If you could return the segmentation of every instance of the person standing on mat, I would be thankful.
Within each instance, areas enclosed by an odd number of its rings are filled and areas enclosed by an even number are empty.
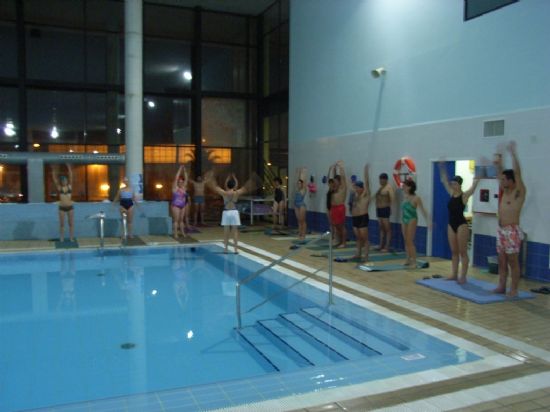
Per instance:
[[[186,237],[186,216],[188,208],[188,195],[186,187],[188,180],[187,172],[183,164],[178,170],[175,176],[172,187],[172,196],[171,207],[173,226],[173,236],[176,240],[181,232],[182,237]]]
[[[516,149],[516,143],[512,141],[506,146],[512,158],[512,169],[503,170],[502,153],[495,153],[494,161],[499,179],[499,187],[501,194],[499,198],[498,215],[497,242],[499,277],[499,285],[493,292],[501,294],[506,293],[506,287],[509,265],[511,276],[511,285],[507,296],[512,297],[518,296],[518,287],[520,275],[519,255],[523,233],[519,225],[521,212],[526,196],[526,188],[523,181]]]
[[[326,195],[326,210],[327,215],[328,227],[332,234],[332,239],[330,240],[333,240],[335,236],[335,232],[332,224],[330,214],[331,204],[332,192],[334,188],[334,180],[333,178],[329,178],[327,183],[328,185],[328,189]]]
[[[404,265],[411,267],[416,267],[416,253],[415,238],[418,218],[417,209],[419,209],[427,222],[428,228],[431,228],[430,220],[421,198],[416,193],[416,184],[412,179],[408,179],[403,183],[404,199],[402,206],[402,231],[405,244],[405,250],[407,255],[407,259]]]
[[[55,165],[52,169],[52,178],[58,193],[59,200],[58,207],[59,223],[60,239],[59,237],[60,242],[64,242],[64,227],[65,215],[67,215],[69,230],[70,242],[74,242],[74,207],[72,197],[72,184],[73,178],[71,166],[66,164],[68,177],[62,175],[59,179]]]
[[[281,230],[284,226],[284,218],[286,207],[286,197],[285,193],[282,188],[282,182],[281,178],[277,177],[274,180],[274,200],[272,209],[273,217],[273,228],[277,229],[278,226]]]
[[[300,241],[305,240],[306,231],[307,231],[306,219],[306,215],[307,211],[305,201],[305,197],[307,193],[307,189],[304,181],[306,173],[306,168],[300,168],[297,173],[297,178],[294,196],[294,209],[296,217],[298,224],[298,237]]]
[[[204,214],[205,206],[205,193],[204,189],[205,183],[200,175],[194,180],[189,179],[189,181],[193,187],[193,195],[192,199],[194,212],[194,226],[196,227],[198,224],[198,216],[200,212],[200,225],[205,226]]]
[[[345,206],[347,191],[347,185],[344,167],[344,163],[340,160],[329,168],[328,176],[334,175],[334,188],[331,197],[331,205],[330,212],[331,222],[334,227],[338,241],[335,247],[342,248],[346,247],[346,236],[345,223],[346,211]]]
[[[127,235],[128,238],[133,238],[133,225],[134,207],[138,205],[134,190],[131,185],[127,176],[122,179],[122,184],[117,193],[113,201],[113,204],[119,201],[119,209],[123,223],[124,219],[124,215],[126,215]]]
[[[469,259],[467,251],[470,232],[464,213],[465,206],[474,192],[479,181],[477,178],[473,180],[471,187],[464,193],[461,187],[463,180],[460,176],[455,176],[449,181],[444,162],[439,162],[440,178],[441,182],[450,196],[451,196],[447,206],[449,219],[447,228],[448,240],[452,256],[452,273],[448,280],[454,280],[461,284],[465,284],[469,265]],[[459,276],[459,263],[462,263],[461,271]]]
[[[234,173],[229,174],[225,181],[223,190],[216,182],[213,172],[208,172],[205,176],[205,185],[223,198],[224,208],[223,208],[221,224],[224,228],[224,253],[228,253],[228,244],[230,235],[232,235],[234,243],[234,253],[238,254],[238,241],[239,227],[241,224],[239,212],[236,207],[239,196],[256,189],[256,185],[251,177],[243,187],[238,188],[238,181]]]
[[[378,249],[383,252],[388,252],[390,248],[392,234],[391,229],[390,216],[395,197],[395,193],[393,187],[388,182],[388,175],[382,172],[379,176],[379,180],[380,186],[375,195],[376,210],[379,226],[379,235],[380,241]]]
[[[370,190],[368,170],[369,166],[367,163],[364,167],[364,182],[356,180],[353,186],[354,191],[352,199],[352,204],[351,209],[353,230],[356,238],[357,246],[357,250],[355,255],[352,259],[362,260],[362,250],[364,247],[365,253],[364,261],[368,261],[369,246],[368,235],[368,230],[369,218],[368,211],[370,200]]]

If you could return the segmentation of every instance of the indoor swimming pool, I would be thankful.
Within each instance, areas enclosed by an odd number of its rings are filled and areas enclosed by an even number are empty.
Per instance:
[[[3,255],[0,272],[0,412],[53,407],[66,411],[83,402],[88,410],[168,410],[176,408],[192,411],[234,406],[354,384],[479,360],[480,356],[446,341],[337,296],[329,308],[327,291],[310,282],[302,282],[288,291],[283,290],[296,281],[295,276],[275,269],[269,270],[242,288],[243,328],[237,329],[235,288],[237,282],[264,266],[265,262],[246,254],[223,254],[220,245],[207,245],[116,249],[21,253]],[[246,311],[272,295],[276,296],[251,312]]]

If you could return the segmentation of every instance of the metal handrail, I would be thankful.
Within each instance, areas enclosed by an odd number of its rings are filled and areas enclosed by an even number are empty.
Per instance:
[[[122,222],[123,238],[123,242],[122,240],[123,245],[127,245],[128,241],[128,233],[127,218],[127,214],[124,210],[122,213]]]
[[[299,252],[302,248],[297,248],[260,269],[236,284],[236,308],[238,328],[239,330],[242,326],[241,295],[240,290],[241,286],[245,285],[259,276],[264,272]],[[332,231],[327,231],[318,237],[305,242],[301,245],[304,246],[310,243],[314,243],[328,236],[329,236],[329,252],[328,256],[329,262],[329,304],[333,304],[332,293],[332,253]],[[302,282],[307,278],[319,272],[321,267],[314,272],[305,276],[304,278],[299,281],[294,283],[283,290],[269,297],[261,303],[256,305],[245,312],[248,313],[275,297],[287,291],[291,288]]]
[[[88,216],[88,219],[97,219],[99,220],[100,232],[100,250],[102,251],[104,247],[104,223],[106,215],[104,211],[100,211],[99,213],[92,215]]]

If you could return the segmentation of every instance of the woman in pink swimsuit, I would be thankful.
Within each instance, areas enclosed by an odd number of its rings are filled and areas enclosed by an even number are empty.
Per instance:
[[[172,190],[172,198],[171,207],[173,223],[173,237],[178,239],[178,230],[181,232],[182,236],[186,236],[186,219],[188,194],[186,188],[186,184],[188,179],[187,172],[184,166],[180,166],[174,180]],[[183,177],[180,176],[183,170]]]

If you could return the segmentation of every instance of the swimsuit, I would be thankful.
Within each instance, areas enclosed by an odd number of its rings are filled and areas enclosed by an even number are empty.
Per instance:
[[[449,219],[449,225],[454,232],[457,233],[458,228],[462,225],[467,223],[463,213],[465,206],[462,200],[462,195],[456,197],[451,196],[451,197],[448,203]]]
[[[378,218],[389,218],[391,213],[391,208],[389,205],[388,207],[378,208],[376,210],[376,214]]]
[[[519,225],[513,224],[512,225],[498,226],[497,231],[497,251],[500,255],[500,253],[511,254],[515,254],[519,253],[521,245],[521,241],[523,240],[523,233]]]
[[[369,215],[368,213],[363,215],[357,216],[352,216],[352,226],[355,228],[368,228],[369,220]]]
[[[197,196],[199,195],[193,197],[195,198],[193,199],[195,204],[204,204],[204,196]]]
[[[295,194],[294,202],[295,208],[299,208],[304,207],[306,206],[304,201],[305,195],[305,194],[300,191],[296,191]]]
[[[417,220],[417,210],[409,200],[405,200],[402,206],[402,221],[404,224],[408,224],[409,222],[413,220]]]
[[[276,188],[274,192],[274,199],[276,203],[283,201],[284,197],[283,191],[279,188]]]
[[[344,204],[341,204],[337,205],[333,205],[330,209],[331,222],[335,225],[339,225],[344,224],[345,220],[345,206]]]
[[[182,209],[186,207],[187,201],[187,194],[184,190],[178,189],[177,190],[173,192],[172,201],[172,206]]]
[[[70,185],[66,185],[68,186],[61,186],[59,192],[61,198],[61,195],[69,195],[72,193],[72,189]],[[73,208],[72,201],[70,205],[59,205],[58,207],[59,211],[68,212],[72,210],[73,210]]]
[[[121,191],[120,194],[120,206],[127,210],[129,210],[133,205],[134,204],[133,199],[133,192],[131,191]]]

